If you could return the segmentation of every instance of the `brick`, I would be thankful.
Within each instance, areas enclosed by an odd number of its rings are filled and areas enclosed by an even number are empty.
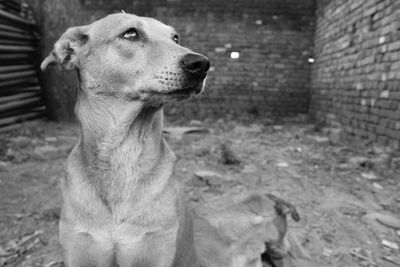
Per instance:
[[[319,118],[326,114],[336,114],[336,118],[345,128],[349,132],[361,138],[377,141],[385,145],[389,143],[399,149],[397,143],[393,141],[400,139],[400,82],[400,44],[399,21],[400,5],[394,1],[378,1],[374,0],[362,1],[353,1],[331,0],[317,3],[314,57],[318,60],[312,67],[311,92],[311,114],[319,114]],[[339,5],[343,12],[337,14],[331,9]],[[346,40],[350,39],[350,44],[346,47]],[[356,19],[354,12],[358,13]]]

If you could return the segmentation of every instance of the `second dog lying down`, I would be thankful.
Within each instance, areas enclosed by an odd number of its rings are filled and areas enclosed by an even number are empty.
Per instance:
[[[285,252],[286,214],[285,208],[275,209],[276,203],[267,197],[251,196],[237,201],[236,205],[224,208],[224,217],[208,214],[208,219],[196,218],[195,235],[191,215],[180,196],[180,185],[173,175],[175,156],[162,136],[163,122],[163,106],[166,102],[183,100],[201,92],[210,64],[207,58],[179,45],[179,37],[173,28],[153,19],[122,13],[108,16],[91,24],[68,29],[54,45],[54,49],[41,65],[43,70],[50,64],[58,64],[64,69],[77,71],[80,81],[77,95],[76,114],[81,126],[81,137],[69,156],[67,164],[67,177],[62,182],[63,206],[60,224],[60,239],[64,252],[66,267],[112,267],[134,267],[256,266],[260,265],[259,255],[264,251],[264,242],[270,242],[272,250],[277,254]],[[239,252],[248,243],[256,244],[255,259],[243,258]],[[240,236],[240,240],[234,240],[235,235]],[[217,210],[215,214],[221,214],[222,210]]]

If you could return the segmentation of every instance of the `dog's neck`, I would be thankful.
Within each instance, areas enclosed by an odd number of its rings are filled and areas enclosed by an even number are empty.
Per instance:
[[[106,103],[101,97],[88,96],[88,91],[81,89],[78,93],[78,97],[76,107],[76,114],[81,126],[81,137],[80,144],[82,147],[86,161],[93,167],[104,170],[110,168],[111,160],[112,155],[129,142],[135,150],[140,150],[149,149],[148,153],[155,155],[159,153],[161,142],[162,144],[163,110],[159,107],[146,107],[139,101],[132,101],[132,103],[122,103],[118,100],[114,99],[108,99]]]
[[[147,179],[149,174],[153,173],[157,168],[157,164],[165,164],[172,171],[174,156],[162,137],[163,123],[163,110],[161,106],[152,106],[146,105],[138,99],[125,100],[114,96],[98,94],[93,91],[109,92],[110,88],[101,88],[102,85],[94,84],[84,80],[80,82],[75,110],[78,119],[81,125],[81,137],[79,145],[82,158],[90,172],[107,174],[118,179]]]

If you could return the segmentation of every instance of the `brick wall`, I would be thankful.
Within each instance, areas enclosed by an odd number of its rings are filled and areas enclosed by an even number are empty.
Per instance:
[[[43,50],[45,54],[51,49],[51,45],[62,32],[69,26],[88,23],[109,13],[123,10],[141,15],[156,17],[164,22],[173,26],[181,33],[182,44],[208,56],[212,62],[212,68],[208,80],[206,92],[198,98],[186,103],[180,103],[168,108],[168,112],[193,117],[203,117],[212,115],[237,114],[248,112],[263,114],[289,115],[307,112],[309,99],[309,88],[310,66],[307,60],[312,51],[314,28],[314,0],[167,0],[138,1],[126,0],[65,0],[61,1],[45,0],[30,0],[36,8],[43,33]],[[48,93],[54,96],[50,105],[54,105],[53,112],[55,118],[69,117],[73,100],[73,90],[67,89],[76,81],[68,75],[52,72],[44,77]],[[239,52],[241,56],[237,59],[230,58],[231,52]],[[65,100],[57,99],[60,93]],[[53,104],[61,101],[61,104]]]
[[[311,112],[317,120],[326,121],[336,121],[342,124],[348,133],[398,149],[400,149],[400,1],[390,0],[322,0],[317,2],[317,15],[315,41],[315,63],[312,68],[312,89]]]

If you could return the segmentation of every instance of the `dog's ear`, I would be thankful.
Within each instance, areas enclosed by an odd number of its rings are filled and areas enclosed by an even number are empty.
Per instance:
[[[87,34],[88,30],[87,26],[71,27],[66,31],[54,45],[54,49],[50,53],[42,62],[40,67],[43,72],[48,66],[53,64],[61,66],[62,69],[67,70],[73,70],[79,68],[79,56],[81,52],[82,48],[88,40],[88,36]]]

